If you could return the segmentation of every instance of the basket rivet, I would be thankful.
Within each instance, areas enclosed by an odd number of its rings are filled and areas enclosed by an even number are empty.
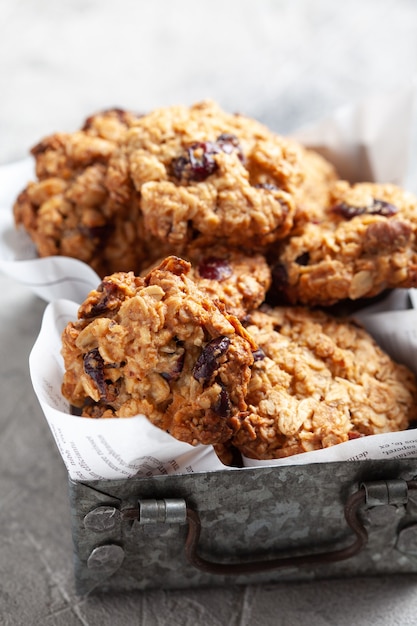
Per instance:
[[[113,529],[120,518],[120,513],[118,509],[108,506],[100,506],[86,514],[83,521],[84,523],[84,527],[95,532],[104,532]]]
[[[121,546],[114,544],[107,544],[105,545],[99,546],[93,549],[87,561],[87,567],[91,570],[99,570],[114,571],[118,569],[123,561],[125,553]]]

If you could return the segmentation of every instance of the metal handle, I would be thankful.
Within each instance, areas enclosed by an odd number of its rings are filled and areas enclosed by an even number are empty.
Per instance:
[[[185,545],[185,554],[189,563],[200,570],[211,574],[228,575],[250,574],[268,571],[274,569],[288,567],[296,567],[331,563],[348,559],[356,555],[367,544],[368,534],[357,514],[360,505],[366,502],[367,495],[365,487],[349,496],[344,509],[344,513],[347,524],[354,531],[356,538],[352,544],[342,549],[320,553],[281,557],[258,561],[252,561],[228,563],[219,563],[206,560],[198,554],[198,545],[201,529],[201,523],[198,513],[187,505],[187,511],[188,533]]]
[[[417,490],[417,480],[406,481],[401,478],[360,483],[360,488],[348,498],[344,508],[344,514],[347,525],[355,533],[355,540],[345,548],[329,551],[293,555],[263,560],[254,560],[242,562],[222,563],[206,560],[197,553],[201,530],[201,522],[197,511],[190,507],[183,498],[153,499],[138,499],[136,507],[118,510],[113,507],[101,506],[89,512],[84,519],[85,528],[98,532],[109,531],[122,521],[136,521],[140,524],[188,524],[188,531],[185,543],[185,555],[191,565],[207,573],[221,575],[237,575],[258,573],[286,567],[299,567],[326,564],[346,560],[356,555],[367,545],[368,533],[358,516],[359,507],[363,504],[370,508],[383,505],[403,506],[408,502],[410,490]]]

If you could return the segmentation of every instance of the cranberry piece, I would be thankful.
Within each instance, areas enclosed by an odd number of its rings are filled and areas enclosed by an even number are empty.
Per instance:
[[[211,142],[197,142],[190,145],[186,151],[186,155],[173,160],[172,165],[173,174],[179,180],[194,181],[199,182],[203,181],[216,171],[218,166],[213,156],[219,152],[215,143]]]
[[[201,261],[198,267],[198,271],[201,278],[216,280],[220,282],[228,278],[232,275],[233,271],[227,260],[222,258],[216,257],[207,257]]]
[[[95,383],[100,394],[100,399],[109,402],[113,401],[117,396],[118,392],[118,383],[114,384],[111,380],[105,380],[105,368],[114,368],[123,366],[124,362],[118,364],[114,363],[110,364],[105,364],[103,359],[100,354],[98,348],[95,348],[83,355],[83,365],[84,371]]]
[[[221,390],[214,406],[212,407],[214,412],[221,417],[228,418],[230,415],[232,407],[230,399],[228,392],[223,383],[217,381],[221,388]]]
[[[161,375],[167,382],[170,382],[178,379],[182,371],[184,365],[185,355],[185,351],[173,361],[173,365],[172,369],[168,372],[162,372]]]
[[[348,439],[351,440],[360,438],[364,436],[364,435],[355,431],[350,431],[348,434]]]
[[[85,309],[83,312],[83,317],[88,319],[105,313],[118,308],[120,302],[117,296],[119,290],[116,284],[112,282],[103,280],[97,288],[97,291],[103,294],[96,303],[92,305],[90,310]]]
[[[205,383],[209,381],[218,367],[218,361],[222,355],[226,352],[230,344],[230,339],[226,336],[220,336],[209,342],[203,349],[193,368],[193,375],[196,380],[202,383]]]
[[[383,200],[374,198],[372,204],[360,207],[351,205],[345,202],[340,203],[335,205],[332,210],[336,213],[349,220],[357,216],[365,214],[374,215],[380,215],[385,217],[389,217],[397,213],[399,209],[394,205]]]
[[[84,371],[95,383],[102,399],[106,399],[107,391],[104,375],[104,361],[99,352],[98,348],[95,348],[86,353],[83,357],[83,365]]]
[[[205,180],[217,170],[218,166],[214,156],[222,152],[229,154],[237,150],[239,158],[243,161],[243,153],[241,149],[237,138],[233,135],[224,133],[219,136],[215,142],[209,141],[192,143],[186,150],[185,154],[173,159],[171,163],[172,172],[174,177],[179,180],[201,182]]]

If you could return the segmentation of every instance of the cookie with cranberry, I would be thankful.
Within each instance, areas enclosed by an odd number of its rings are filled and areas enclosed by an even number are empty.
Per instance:
[[[374,296],[389,288],[408,288],[417,286],[417,197],[391,184],[361,183],[350,185],[344,181],[339,181],[332,186],[329,205],[323,209],[320,221],[305,223],[299,231],[275,249],[271,258],[274,292],[291,304],[330,305],[345,299],[355,300]]]
[[[186,257],[192,262],[191,276],[203,292],[216,302],[222,303],[225,307],[227,312],[234,315],[240,319],[244,319],[248,312],[258,308],[264,301],[271,282],[271,272],[265,257],[261,254],[248,255],[235,250],[230,250],[218,246],[207,249],[189,249]]]
[[[222,313],[188,276],[190,264],[176,257],[170,257],[144,277],[135,277],[133,273],[117,273],[106,278],[96,291],[92,292],[79,309],[79,319],[67,325],[62,335],[65,369],[62,394],[88,418],[127,417],[139,414],[145,414],[153,424],[187,443],[220,444],[229,440],[238,424],[237,415],[246,408],[245,398],[256,346],[236,317]]]
[[[227,313],[234,315],[241,320],[251,311],[259,307],[264,301],[271,282],[271,271],[263,254],[254,254],[250,255],[242,253],[235,249],[229,249],[219,246],[207,248],[188,248],[182,257],[191,262],[190,277],[204,293],[220,306],[224,306]]]
[[[56,255],[75,257],[89,264],[101,275],[112,271],[136,268],[147,255],[146,247],[142,242],[148,239],[142,237],[143,223],[136,196],[133,192],[125,204],[110,198],[106,185],[106,174],[109,160],[125,132],[139,116],[118,109],[114,109],[89,117],[81,130],[71,133],[57,133],[44,139],[32,149],[31,154],[35,157],[37,181],[29,183],[19,195],[14,205],[14,216],[16,225],[24,227],[34,242],[41,257]]]
[[[303,194],[303,184],[308,177],[307,187],[316,187],[311,181],[328,187],[329,173],[333,168],[317,154],[310,159],[310,153],[295,141],[277,135],[258,122],[239,114],[226,113],[210,100],[190,106],[174,106],[158,109],[138,120],[126,135],[124,144],[112,158],[108,172],[107,185],[116,198],[129,198],[131,181],[138,192],[146,229],[156,237],[178,247],[177,251],[182,254],[192,242],[201,247],[218,243],[246,250],[261,249],[288,234],[293,225],[297,210],[298,198],[308,205],[307,194]],[[307,209],[305,205],[301,210],[302,216]]]
[[[297,307],[279,307],[255,312],[250,316],[247,329],[258,345],[246,399],[248,405],[247,414],[242,416],[241,426],[232,439],[233,444],[247,457],[257,459],[273,459],[332,446],[358,437],[406,429],[417,417],[417,382],[413,373],[403,365],[399,365],[380,349],[368,333],[355,323],[335,318],[321,311]]]

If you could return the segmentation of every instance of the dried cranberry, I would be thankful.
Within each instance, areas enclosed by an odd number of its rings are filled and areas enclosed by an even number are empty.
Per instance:
[[[114,309],[118,306],[120,302],[117,298],[118,288],[116,284],[112,282],[104,280],[100,284],[96,290],[103,293],[102,297],[94,304],[92,306],[90,310],[83,310],[83,318],[88,318],[95,317]]]
[[[208,382],[211,378],[218,367],[218,359],[228,350],[230,343],[230,339],[226,336],[220,336],[209,342],[203,349],[193,368],[193,375],[196,380],[202,383]]]
[[[237,138],[233,135],[224,133],[219,136],[215,142],[209,141],[192,143],[186,150],[185,154],[173,159],[171,163],[172,175],[179,180],[200,182],[205,180],[219,168],[214,156],[222,152],[229,154],[236,151],[240,159],[243,160],[243,153],[241,149]]]
[[[218,397],[213,407],[213,411],[218,415],[225,418],[229,417],[231,412],[232,407],[230,399],[228,392],[223,383],[217,381],[221,389]]]
[[[352,440],[363,437],[364,435],[355,431],[350,431],[348,434],[348,439],[351,440]]]
[[[193,181],[200,182],[204,180],[214,173],[218,167],[214,157],[219,151],[215,143],[211,142],[196,142],[187,147],[186,154],[172,160],[172,171],[174,176],[179,180]]]
[[[198,267],[198,271],[201,278],[216,280],[220,282],[228,278],[232,275],[233,271],[227,260],[222,258],[216,257],[207,257],[201,261]]]
[[[95,348],[83,355],[83,365],[84,371],[95,383],[102,399],[106,399],[107,391],[104,375],[104,361],[99,352],[99,348]]]
[[[162,372],[161,375],[167,382],[170,382],[178,379],[182,371],[184,364],[185,356],[185,352],[181,353],[173,362],[172,369],[168,372]]]
[[[389,217],[397,213],[399,209],[394,205],[385,201],[374,198],[372,204],[360,207],[351,205],[345,202],[340,203],[335,205],[332,210],[336,213],[349,220],[357,216],[365,214],[374,215],[380,215],[385,217]]]
[[[110,380],[105,380],[105,368],[112,368],[121,367],[123,363],[116,364],[116,363],[105,364],[103,359],[100,354],[98,348],[96,348],[83,355],[83,365],[84,371],[95,383],[100,394],[100,399],[111,403],[117,396],[119,392],[119,382],[114,383]]]

